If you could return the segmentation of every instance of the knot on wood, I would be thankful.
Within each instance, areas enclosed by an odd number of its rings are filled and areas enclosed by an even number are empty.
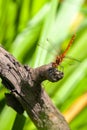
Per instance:
[[[64,74],[64,73],[60,71],[56,68],[52,68],[54,67],[50,68],[49,68],[47,72],[47,74],[48,80],[52,82],[56,82],[63,78]]]

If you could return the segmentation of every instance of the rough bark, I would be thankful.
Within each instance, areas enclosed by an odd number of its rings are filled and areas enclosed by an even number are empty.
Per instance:
[[[34,69],[24,65],[24,66],[19,63],[15,58],[1,47],[0,48],[0,76],[2,80],[2,82],[5,86],[6,88],[10,90],[10,93],[5,94],[7,102],[8,105],[15,109],[18,113],[22,114],[24,110],[26,111],[33,122],[38,129],[39,130],[69,130],[69,127],[67,123],[61,113],[55,107],[51,101],[49,97],[45,91],[41,86],[41,82],[45,80],[48,80],[52,82],[55,82],[63,78],[63,73],[52,67],[52,63]]]

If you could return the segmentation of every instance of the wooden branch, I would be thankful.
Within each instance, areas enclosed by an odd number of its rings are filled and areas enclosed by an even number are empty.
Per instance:
[[[5,94],[7,102],[8,105],[15,109],[18,113],[22,114],[25,109],[26,111],[33,122],[38,129],[39,130],[69,130],[69,127],[67,123],[62,115],[54,106],[49,97],[42,87],[41,86],[41,82],[48,79],[50,81],[55,82],[63,78],[63,73],[52,67],[52,63],[34,69],[27,66],[24,66],[19,63],[15,58],[1,47],[0,48],[0,76],[2,80],[2,82],[5,86],[6,88],[10,90],[10,93]]]

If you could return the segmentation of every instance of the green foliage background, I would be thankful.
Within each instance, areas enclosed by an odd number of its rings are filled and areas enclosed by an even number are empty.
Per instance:
[[[32,67],[36,67],[54,61],[55,57],[55,49],[59,51],[61,47],[61,52],[65,50],[67,44],[73,33],[76,32],[76,38],[74,42],[67,55],[68,55],[77,59],[80,59],[80,63],[74,62],[76,61],[71,60],[71,64],[75,65],[69,65],[70,61],[66,60],[67,61],[63,64],[64,68],[64,78],[60,81],[56,83],[51,83],[47,81],[43,83],[46,91],[49,95],[53,101],[55,105],[59,108],[61,112],[63,112],[68,109],[70,105],[74,102],[74,100],[87,91],[87,42],[87,2],[83,0],[60,0],[62,1],[56,0],[0,0],[0,42],[4,48],[14,55],[22,64],[27,64]],[[0,79],[0,130],[37,130],[33,124],[28,117],[26,113],[23,115],[19,115],[12,109],[7,106],[5,100],[4,94],[7,90],[3,87]],[[87,108],[84,108],[69,124],[72,130],[87,130]]]

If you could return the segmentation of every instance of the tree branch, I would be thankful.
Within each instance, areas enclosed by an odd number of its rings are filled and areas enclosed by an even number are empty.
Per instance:
[[[41,86],[41,82],[45,80],[48,80],[52,82],[55,82],[63,78],[63,73],[52,67],[52,63],[34,69],[27,66],[24,66],[19,63],[15,58],[1,47],[0,48],[0,76],[2,80],[2,82],[5,86],[6,88],[10,90],[10,93],[5,94],[7,102],[8,105],[15,109],[18,113],[22,114],[25,109],[26,111],[33,122],[38,129],[39,130],[69,130],[69,127],[67,123],[62,115],[54,106],[49,97]]]

